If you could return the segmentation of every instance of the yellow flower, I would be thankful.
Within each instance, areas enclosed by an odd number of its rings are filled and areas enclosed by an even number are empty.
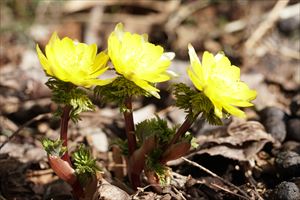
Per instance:
[[[124,32],[122,23],[120,23],[116,25],[116,26],[114,31],[110,34],[108,41],[108,54],[117,72],[122,75],[127,79],[133,82],[138,86],[145,90],[154,96],[160,98],[159,93],[158,95],[159,90],[152,85],[155,83],[166,81],[170,79],[172,75],[176,75],[172,71],[166,71],[175,55],[175,54],[170,52],[168,53],[164,53],[164,50],[161,46],[152,44],[147,41],[147,35],[132,34],[129,32]]]
[[[37,54],[42,66],[45,71],[47,75],[54,77],[65,82],[70,82],[78,86],[82,86],[88,88],[94,85],[104,85],[109,83],[113,80],[110,79],[104,80],[97,79],[98,76],[105,72],[108,68],[106,64],[109,58],[107,54],[103,52],[97,54],[97,48],[96,44],[89,45],[82,43],[77,43],[67,37],[60,40],[55,31],[52,35],[50,40],[46,46],[45,51],[46,56],[43,54],[38,45],[36,46]]]
[[[226,110],[230,114],[240,117],[245,117],[245,113],[236,107],[248,107],[254,105],[250,101],[256,98],[256,90],[250,90],[248,86],[243,82],[240,81],[240,70],[237,66],[232,65],[228,58],[224,55],[219,53],[215,56],[208,52],[204,52],[202,60],[202,65],[193,47],[189,44],[188,48],[191,66],[187,70],[189,76],[195,86],[198,90],[203,91],[206,96],[210,99],[214,106],[214,111],[216,115],[220,118],[222,118],[222,109]]]

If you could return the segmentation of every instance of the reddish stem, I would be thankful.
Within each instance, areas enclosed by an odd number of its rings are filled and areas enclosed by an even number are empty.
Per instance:
[[[131,162],[127,165],[135,169],[138,164],[139,161],[135,162],[132,162],[130,158],[136,150],[137,146],[137,143],[136,138],[134,134],[134,123],[132,109],[132,99],[131,97],[127,97],[124,102],[126,109],[125,113],[124,111],[125,127],[128,142],[129,160],[128,162]],[[128,173],[129,179],[131,183],[133,188],[136,189],[141,185],[140,178],[140,173],[135,173],[130,170],[132,169],[128,169]]]
[[[193,123],[196,118],[196,117],[193,118],[187,117],[183,123],[177,131],[173,138],[172,139],[168,144],[166,147],[166,148],[170,148],[169,147],[177,142],[178,142],[179,138],[183,136],[182,135],[186,133]]]
[[[68,153],[68,123],[70,119],[70,114],[71,108],[70,106],[66,106],[63,108],[63,112],[61,116],[60,127],[60,140],[64,141],[63,142],[63,146],[66,147],[66,151],[62,157],[60,158],[63,160],[69,163],[72,168],[72,165],[70,157]],[[77,200],[84,196],[84,192],[83,189],[77,179],[72,185],[71,183],[71,185],[73,189],[73,193]]]
[[[70,118],[69,114],[70,115],[71,108],[70,106],[66,106],[63,108],[63,112],[61,116],[60,127],[60,138],[63,142],[63,146],[67,148],[68,134],[67,136],[68,128],[68,123]],[[66,161],[72,166],[70,158],[68,152],[68,148],[61,158],[65,161]]]
[[[124,112],[125,126],[126,133],[128,141],[129,156],[131,156],[134,152],[136,149],[137,144],[135,135],[134,134],[134,125],[132,109],[132,101],[131,97],[129,97],[125,99],[125,103],[124,101],[127,110]]]

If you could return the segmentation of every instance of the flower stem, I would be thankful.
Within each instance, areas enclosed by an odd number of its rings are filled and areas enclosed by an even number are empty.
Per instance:
[[[126,133],[128,141],[129,156],[131,156],[134,152],[136,149],[137,144],[135,135],[134,134],[134,125],[132,109],[132,101],[131,97],[127,97],[125,100],[126,111],[124,112],[125,126]]]
[[[131,161],[130,157],[131,158],[137,147],[137,143],[136,138],[134,134],[134,123],[132,109],[132,99],[131,97],[127,97],[124,102],[126,109],[125,113],[124,111],[125,127],[126,133],[128,141],[129,161],[128,166],[131,166],[132,169],[129,169],[128,167],[128,173],[129,179],[134,190],[141,186],[140,177],[140,173],[136,171],[134,172],[131,170],[134,169],[136,169],[139,164],[140,160],[138,161]]]
[[[61,158],[63,160],[67,162],[72,166],[71,160],[69,155],[68,152],[67,144],[68,144],[68,123],[70,119],[70,115],[71,107],[67,105],[63,108],[63,112],[61,116],[60,127],[60,140],[64,141],[63,142],[63,146],[65,146],[67,150]],[[77,180],[72,184],[71,185],[73,189],[73,193],[76,199],[79,199],[84,196],[84,192],[78,180]]]
[[[63,147],[64,145],[67,149],[67,144],[68,136],[67,138],[68,127],[68,123],[70,118],[69,113],[70,115],[71,108],[70,106],[66,106],[63,108],[63,112],[61,116],[60,127],[60,138],[63,142]],[[66,161],[72,166],[70,158],[68,152],[68,150],[66,150],[66,151],[62,157],[61,158],[65,161]]]
[[[168,148],[172,145],[176,143],[182,135],[186,133],[191,126],[193,124],[197,117],[200,113],[199,113],[193,117],[191,117],[187,116],[185,120],[178,130],[177,131],[172,139],[168,144],[166,147],[167,148]]]
[[[193,122],[194,121],[189,118],[186,118],[186,119],[177,131],[173,138],[172,139],[167,146],[169,147],[177,142],[180,137],[187,132],[191,125],[192,125]]]

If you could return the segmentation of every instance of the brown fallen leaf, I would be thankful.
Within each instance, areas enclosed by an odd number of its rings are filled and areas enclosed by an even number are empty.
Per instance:
[[[97,191],[94,195],[92,200],[129,200],[130,198],[130,197],[126,192],[115,186],[111,184],[104,179],[102,179],[98,187]]]
[[[254,121],[241,122],[239,121],[234,121],[228,126],[227,130],[223,129],[223,131],[220,137],[213,137],[212,135],[206,136],[201,136],[198,140],[200,148],[194,153],[198,154],[202,154],[207,153],[212,156],[219,155],[232,159],[241,161],[245,161],[255,157],[258,152],[263,148],[266,143],[270,142],[274,144],[275,142],[274,138],[269,134],[265,130],[262,124],[258,122]]]

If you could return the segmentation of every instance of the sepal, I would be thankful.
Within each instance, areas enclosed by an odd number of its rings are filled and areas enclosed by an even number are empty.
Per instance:
[[[47,82],[46,84],[52,91],[52,101],[53,101],[59,105],[62,106],[68,105],[72,108],[70,113],[70,117],[73,122],[77,122],[80,118],[79,115],[81,112],[90,111],[94,110],[94,106],[87,94],[86,90],[79,88],[71,83],[65,82],[59,80],[54,78],[50,78]],[[60,106],[56,114],[57,115],[61,115],[62,111]]]
[[[129,97],[134,97],[143,96],[147,97],[151,96],[151,94],[145,90],[136,85],[135,83],[127,79],[122,76],[118,76],[112,83],[102,86],[99,86],[95,87],[94,91],[95,95],[101,99],[102,101],[107,103],[109,102],[113,102],[117,104],[120,108],[121,111],[124,112],[126,111],[126,107],[124,104],[124,100]]]
[[[187,113],[187,117],[192,118],[192,122],[200,113],[203,113],[201,117],[207,121],[209,123],[213,125],[222,125],[222,121],[221,120],[214,112],[214,106],[212,102],[210,100],[203,92],[192,89],[186,85],[182,83],[179,83],[174,85],[174,92],[173,92],[176,99],[176,103],[175,104],[178,108],[182,109]]]

